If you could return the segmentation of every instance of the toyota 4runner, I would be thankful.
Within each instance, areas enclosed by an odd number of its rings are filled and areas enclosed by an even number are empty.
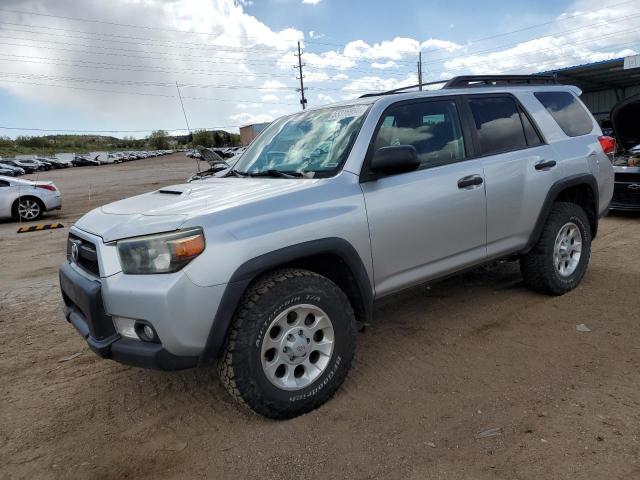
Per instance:
[[[217,364],[223,384],[234,397],[256,412],[271,418],[289,418],[312,410],[328,400],[345,379],[353,358],[357,327],[371,316],[374,300],[415,285],[504,257],[519,258],[523,280],[535,291],[560,296],[576,287],[585,274],[600,217],[607,212],[613,189],[613,167],[607,155],[614,146],[578,98],[581,92],[575,87],[558,85],[549,77],[495,76],[491,77],[456,77],[439,90],[417,91],[403,89],[300,112],[277,120],[261,133],[226,176],[167,187],[100,207],[84,215],[70,230],[67,257],[59,272],[66,317],[97,355],[130,365],[171,370]]]

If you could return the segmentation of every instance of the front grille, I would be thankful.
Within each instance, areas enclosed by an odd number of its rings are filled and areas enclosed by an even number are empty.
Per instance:
[[[627,184],[619,184],[619,183],[615,185],[612,201],[613,204],[622,204],[640,206],[640,189],[630,189]]]
[[[640,183],[640,173],[626,173],[619,172],[615,173],[615,181],[618,182],[636,183]]]
[[[98,277],[100,276],[97,254],[95,245],[91,242],[81,238],[71,233],[70,232],[67,244],[67,259],[78,265],[86,271]],[[72,253],[74,243],[78,246],[77,259],[74,259]]]

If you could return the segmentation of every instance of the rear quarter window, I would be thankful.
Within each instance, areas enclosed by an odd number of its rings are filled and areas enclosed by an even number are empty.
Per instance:
[[[575,96],[568,92],[535,92],[534,95],[541,103],[554,119],[567,136],[574,137],[585,135],[591,133],[593,129],[593,123],[591,117],[578,101]]]

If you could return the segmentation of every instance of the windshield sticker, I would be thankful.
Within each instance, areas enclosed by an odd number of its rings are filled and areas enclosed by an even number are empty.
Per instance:
[[[370,105],[356,105],[336,110],[332,112],[329,118],[331,120],[339,120],[352,117],[356,117],[360,116],[365,113],[369,106]]]

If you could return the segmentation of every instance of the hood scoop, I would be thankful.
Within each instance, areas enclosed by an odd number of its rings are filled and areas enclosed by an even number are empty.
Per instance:
[[[156,194],[180,196],[181,195],[190,193],[191,189],[189,188],[182,188],[178,186],[174,186],[176,187],[168,187],[160,189],[155,192]]]

